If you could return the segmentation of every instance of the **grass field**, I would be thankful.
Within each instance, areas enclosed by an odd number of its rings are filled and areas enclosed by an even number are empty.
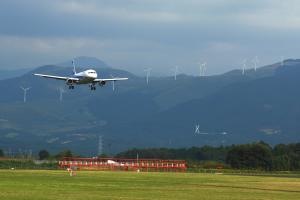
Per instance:
[[[52,170],[54,171],[20,170],[0,170],[0,200],[14,200],[25,199],[32,200],[36,199],[40,200],[44,199],[85,200],[105,199],[109,200],[116,199],[127,199],[131,200],[138,199],[145,199],[150,200],[163,199],[167,200],[178,199],[183,200],[194,199],[210,200],[214,199],[227,200],[241,200],[270,199],[275,200],[277,199],[300,200],[300,178],[271,177],[255,176],[220,175],[212,174],[184,173],[156,173],[114,172],[97,172],[81,171],[74,177],[70,177],[66,171]]]

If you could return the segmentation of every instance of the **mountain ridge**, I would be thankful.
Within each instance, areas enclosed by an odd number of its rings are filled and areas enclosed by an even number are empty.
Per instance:
[[[97,139],[100,134],[105,140],[104,147],[108,153],[114,153],[132,147],[177,147],[225,144],[247,142],[254,140],[264,139],[273,143],[300,139],[296,133],[300,128],[297,124],[298,114],[298,94],[296,88],[299,83],[297,79],[300,74],[300,60],[286,60],[283,67],[278,63],[256,70],[250,70],[243,76],[240,71],[207,77],[198,77],[179,75],[176,81],[171,77],[151,77],[148,86],[144,77],[139,77],[126,71],[112,68],[99,68],[100,77],[121,76],[130,77],[128,81],[116,82],[116,91],[112,91],[111,84],[98,88],[96,92],[91,92],[87,86],[75,86],[74,92],[66,89],[61,103],[59,99],[59,87],[65,87],[63,81],[48,80],[32,76],[33,72],[48,73],[56,75],[69,75],[72,68],[49,65],[38,68],[19,77],[0,81],[0,90],[5,90],[6,94],[0,96],[0,147],[7,148],[30,148],[38,151],[41,146],[53,151],[69,148],[84,155],[96,154],[97,150]],[[32,87],[28,94],[26,104],[22,103],[23,93],[19,86]],[[201,134],[195,134],[195,125],[200,125]],[[275,92],[279,89],[287,96],[281,97]],[[280,116],[284,116],[287,120],[283,123],[279,122]],[[252,113],[251,117],[247,118],[247,113]],[[259,115],[254,117],[256,111]],[[289,94],[289,88],[293,89]],[[282,100],[287,104],[281,104]],[[291,116],[286,115],[291,112]]]

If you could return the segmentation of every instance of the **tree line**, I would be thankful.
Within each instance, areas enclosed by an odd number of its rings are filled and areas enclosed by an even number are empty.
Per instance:
[[[75,156],[72,152],[72,151],[68,149],[66,150],[64,150],[54,155],[51,155],[48,151],[44,149],[45,150],[40,150],[38,154],[39,161],[40,160],[59,160],[65,157],[71,157]]]
[[[44,149],[39,151],[37,156],[36,159],[41,160],[57,160],[61,159],[65,157],[69,157],[76,156],[78,155],[74,155],[71,150],[67,149],[68,150],[64,150],[60,152],[59,152],[56,154],[51,155],[48,150]],[[0,158],[3,157],[9,157],[9,155],[5,155],[3,150],[1,148],[0,150]],[[21,157],[17,155],[13,157],[16,158],[21,158]]]
[[[277,170],[281,171],[300,170],[300,143],[286,144],[278,144],[273,147],[263,142],[255,142],[257,143],[215,147],[209,146],[185,148],[174,149],[170,148],[162,148],[132,149],[117,154],[116,157],[129,158],[133,159],[137,157],[144,158],[171,159],[180,159],[187,160],[188,165],[191,167],[205,166],[205,164],[210,164],[215,163],[215,166],[228,167],[228,168],[237,169]]]

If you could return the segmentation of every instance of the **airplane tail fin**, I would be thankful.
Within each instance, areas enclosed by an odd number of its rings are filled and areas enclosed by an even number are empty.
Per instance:
[[[73,74],[76,74],[76,71],[74,59],[72,60],[73,70]]]

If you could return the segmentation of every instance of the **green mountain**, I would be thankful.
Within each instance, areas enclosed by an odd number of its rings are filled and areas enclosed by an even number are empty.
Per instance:
[[[32,76],[34,72],[58,75],[70,75],[72,70],[71,66],[65,67],[51,65],[40,67],[22,76],[0,81],[0,89],[3,93],[0,97],[0,148],[9,149],[32,149],[36,151],[45,148],[53,152],[69,148],[78,153],[89,155],[97,154],[98,138],[99,134],[103,136],[104,152],[113,153],[132,147],[156,147],[163,146],[174,147],[209,144],[214,145],[245,142],[263,139],[275,143],[298,140],[297,110],[299,106],[297,92],[297,76],[300,60],[286,60],[284,66],[276,64],[260,68],[256,71],[248,69],[246,75],[242,75],[240,70],[235,70],[221,75],[205,77],[196,77],[184,75],[179,75],[176,81],[171,77],[151,77],[148,86],[144,77],[139,77],[126,71],[107,67],[99,66],[95,68],[100,76],[104,78],[114,76],[129,77],[128,81],[116,82],[116,90],[112,92],[112,85],[98,86],[97,91],[90,91],[87,85],[78,86],[73,90],[68,90],[63,81],[50,80]],[[27,102],[23,103],[23,92],[19,86],[31,87],[27,95]],[[65,88],[63,95],[63,102],[59,100],[59,87]],[[195,133],[197,126],[199,132]]]
[[[300,94],[299,90],[300,80],[300,64],[299,60],[287,60],[284,66],[275,69],[273,75],[243,82],[234,83],[223,88],[216,93],[200,99],[191,100],[159,114],[155,118],[151,123],[160,129],[166,130],[164,135],[172,138],[174,130],[181,130],[182,134],[176,139],[180,145],[195,144],[193,145],[204,144],[215,145],[246,142],[260,140],[264,140],[270,143],[293,142],[300,140],[300,126],[299,122],[300,116]]]

